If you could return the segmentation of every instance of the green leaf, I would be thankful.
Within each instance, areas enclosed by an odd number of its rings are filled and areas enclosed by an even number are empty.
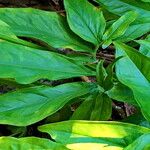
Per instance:
[[[96,72],[96,77],[97,81],[100,86],[100,88],[103,88],[102,91],[103,92],[112,88],[114,83],[113,84],[114,72],[114,68],[115,64],[118,60],[122,58],[123,57],[119,57],[116,59],[105,68],[104,67],[103,62],[104,64],[104,60],[100,60],[98,64],[97,63]]]
[[[144,126],[145,127],[150,128],[150,122],[147,121],[139,111],[138,113],[131,115],[128,117],[122,120],[122,122],[130,123],[135,124],[140,126]]]
[[[67,16],[68,22],[70,27],[74,32],[85,40],[91,42],[97,46],[98,45],[99,45],[102,39],[102,36],[105,29],[106,24],[102,11],[91,4],[86,0],[66,0],[64,1],[66,12],[67,10]]]
[[[148,134],[144,134],[138,138],[132,143],[123,150],[149,150],[150,148],[150,134],[146,133]]]
[[[0,39],[6,40],[11,42],[19,44],[24,45],[35,48],[41,48],[41,47],[35,44],[22,40],[17,37],[11,30],[10,26],[6,24],[6,23],[1,20],[0,21],[0,28],[1,26],[0,35]]]
[[[39,131],[45,132],[51,135],[53,139],[69,148],[73,150],[80,149],[92,150],[91,149],[97,150],[101,149],[104,150],[121,150],[132,142],[137,138],[143,134],[145,133],[149,133],[150,129],[142,127],[135,125],[123,123],[108,121],[110,122],[102,121],[104,122],[94,121],[66,121],[64,122],[54,123],[45,125],[38,127]]]
[[[110,119],[112,111],[112,102],[110,98],[106,95],[102,93],[101,93],[96,97],[94,107],[91,113],[90,121],[91,120],[99,120],[103,121],[101,120],[106,120]]]
[[[94,59],[92,54],[90,55],[88,55],[80,53],[73,53],[71,54],[67,54],[65,55],[71,59],[74,59],[72,60],[76,61],[76,63],[82,64],[86,65],[95,63],[96,61],[95,57]]]
[[[150,0],[142,0],[140,1],[146,2],[150,2]]]
[[[124,85],[119,82],[115,84],[114,84],[113,88],[105,92],[109,97],[115,100],[122,102],[124,102],[135,105],[135,106],[139,106],[138,105],[135,99],[134,100],[134,96],[133,93],[131,89]]]
[[[108,96],[104,94],[100,93],[102,94],[97,94],[89,96],[84,102],[83,100],[83,103],[76,109],[71,118],[73,120],[107,120],[111,117],[112,107],[112,103]]]
[[[35,150],[69,150],[66,147],[58,143],[53,142],[47,139],[41,138],[32,137],[22,138],[17,138],[19,139],[12,137],[0,137],[0,149],[2,150],[6,149],[4,150],[32,150],[30,149]]]
[[[141,19],[131,24],[126,31],[121,37],[120,37],[116,39],[123,42],[127,42],[135,39],[142,36],[143,35],[150,31],[150,19],[146,18],[142,18],[144,19]]]
[[[42,78],[45,78],[50,80],[54,80],[83,76],[90,76],[95,74],[96,73],[87,68],[82,65],[80,65],[74,61],[67,57],[63,55],[51,52],[34,49],[20,45],[18,45],[3,41],[0,41],[0,54],[1,52],[0,59],[0,78],[13,78],[19,83],[24,84],[28,84]]]
[[[119,40],[124,41],[122,42],[127,42],[131,40],[135,39],[145,34],[150,31],[150,4],[148,3],[141,2],[138,0],[95,0],[98,2],[106,9],[112,13],[117,14],[115,15],[121,16],[125,14],[126,12],[131,11],[135,11],[138,15],[136,21],[132,24],[129,27],[124,34],[124,35],[119,38]]]
[[[140,107],[145,118],[150,121],[150,100],[149,102],[150,96],[149,92],[150,90],[150,69],[149,71],[150,65],[150,58],[147,57],[143,55],[134,49],[126,45],[119,42],[115,42],[116,52],[116,57],[123,56],[125,57],[123,58],[116,63],[116,72],[117,76],[120,81],[121,82],[130,88],[133,92],[135,100],[136,100]]]
[[[102,87],[103,87],[105,78],[107,75],[106,71],[104,67],[104,60],[100,60],[97,65],[96,68],[96,77],[98,84]]]
[[[127,29],[132,22],[136,19],[137,15],[137,13],[131,11],[124,14],[124,15],[119,18],[116,22],[114,22],[110,28],[106,30],[106,31],[103,37],[104,42],[107,41],[105,42],[112,40],[113,40],[119,37],[124,34]],[[110,42],[109,44],[104,43],[103,46],[104,47],[109,46]]]
[[[147,39],[143,40],[137,40],[136,42],[140,44],[140,52],[144,55],[150,58],[150,39]]]
[[[114,1],[110,0],[95,0],[104,6],[107,10],[117,15],[121,16],[125,14],[126,12],[130,11],[134,11],[138,13],[139,14],[138,18],[139,20],[145,18],[149,18],[150,16],[150,4],[141,2],[136,0],[112,0]]]
[[[107,75],[104,82],[103,87],[105,90],[108,90],[112,88],[114,84],[114,80],[113,82],[114,76],[114,67],[117,61],[123,57],[119,57],[117,58],[110,63],[106,68],[106,71]]]
[[[40,86],[22,89],[17,91],[11,92],[6,94],[0,95],[0,124],[6,124],[18,126],[24,126],[32,124],[41,120],[53,114],[60,109],[67,103],[74,98],[87,94],[88,94],[94,90],[95,86],[93,84],[80,82],[78,83],[70,83],[61,85],[54,87]]]
[[[91,95],[86,98],[85,99],[82,103],[75,111],[71,117],[70,119],[73,120],[90,120],[91,114],[92,110],[93,112],[94,102],[95,98],[96,100],[97,93],[96,93],[92,95]]]
[[[0,19],[8,24],[11,28],[11,29],[17,36],[34,38],[38,39],[46,43],[55,48],[70,48],[77,51],[90,52],[94,51],[93,50],[93,45],[90,44],[81,39],[72,32],[69,28],[66,21],[65,17],[61,16],[54,12],[43,11],[41,10],[29,8],[1,8],[0,11]]]
[[[69,120],[70,116],[71,118],[72,112],[70,105],[67,103],[65,106],[55,113],[47,117],[44,121],[45,124],[50,123],[59,122],[60,121]],[[71,103],[71,101],[68,102]]]

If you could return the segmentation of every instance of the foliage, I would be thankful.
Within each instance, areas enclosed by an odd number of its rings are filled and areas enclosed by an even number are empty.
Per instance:
[[[149,129],[150,115],[150,38],[149,34],[150,30],[150,5],[148,0],[137,1],[135,0],[94,0],[100,6],[98,8],[86,0],[64,0],[64,6],[67,14],[61,14],[29,8],[0,8],[0,83],[3,84],[4,82],[13,87],[14,91],[10,91],[0,95],[0,124],[9,126],[13,134],[9,136],[2,136],[0,139],[0,149],[15,150],[35,149],[46,150],[65,150],[69,149],[76,150],[84,149],[89,150],[93,149],[116,150],[130,150],[134,149],[141,150],[146,150],[150,149],[150,129]],[[136,123],[133,119],[126,118],[126,120],[112,121],[112,108],[114,100],[132,105],[137,109],[137,113],[141,115],[142,121],[137,117]],[[30,137],[25,137],[27,128],[33,124],[38,126],[38,130],[49,134],[48,138]],[[99,52],[104,50],[109,51],[112,46],[115,51],[115,59],[107,65],[103,59],[97,57]],[[41,80],[48,80],[48,85],[45,85]],[[69,111],[70,107],[76,111]],[[52,84],[58,82],[56,86]],[[149,124],[147,126],[143,125],[145,123]],[[70,51],[67,54],[66,49]]]

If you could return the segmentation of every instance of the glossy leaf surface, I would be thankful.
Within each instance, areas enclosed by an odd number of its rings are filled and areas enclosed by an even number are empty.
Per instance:
[[[147,17],[148,19],[150,15],[150,4],[141,2],[140,1],[132,0],[133,1],[129,0],[112,0],[114,1],[110,0],[95,0],[98,2],[103,5],[104,5],[105,8],[107,8],[107,10],[117,15],[121,16],[125,14],[126,12],[130,11],[134,11],[138,13],[140,15],[138,16],[141,20],[142,17],[142,19]]]
[[[11,30],[10,26],[1,20],[0,21],[0,28],[1,26],[0,33],[0,39],[6,40],[11,42],[19,44],[24,45],[35,48],[41,48],[41,47],[35,44],[22,40],[17,37]]]
[[[130,124],[121,123],[117,122],[101,122],[95,121],[97,122],[91,121],[64,121],[66,122],[61,122],[57,123],[44,125],[39,127],[38,129],[43,132],[49,133],[56,141],[62,144],[71,149],[76,150],[80,150],[84,149],[91,150],[91,148],[95,149],[96,150],[102,149],[107,150],[121,150],[140,136],[145,133],[149,133],[150,129]]]
[[[51,80],[55,80],[68,78],[87,75],[94,75],[95,73],[89,69],[88,69],[82,65],[80,65],[74,61],[63,55],[52,52],[45,51],[34,49],[27,47],[3,41],[0,41],[0,54],[1,52],[0,59],[0,78],[12,78],[16,80],[18,82],[22,84],[28,84],[37,80],[45,78]]]
[[[105,29],[106,24],[102,11],[91,4],[86,0],[66,0],[64,1],[66,12],[67,10],[67,17],[69,25],[72,30],[73,31],[81,37],[87,41],[91,42],[95,45],[99,45],[101,41],[103,33]]]
[[[130,12],[125,13],[124,15],[119,18],[116,22],[115,21],[109,29],[108,27],[108,31],[107,29],[103,37],[104,43],[106,40],[106,42],[112,40],[113,40],[119,37],[124,34],[127,29],[132,22],[136,19],[137,15],[135,12],[130,11]],[[105,47],[105,43],[103,45],[103,47]]]
[[[0,11],[0,19],[5,22],[10,26],[12,31],[18,36],[24,37],[28,37],[40,40],[46,43],[55,48],[70,48],[74,50],[88,52],[92,52],[92,50],[93,46],[81,39],[72,32],[69,28],[65,18],[61,16],[54,12],[51,12],[45,11],[29,8],[20,8],[16,9],[10,8],[1,8]]]
[[[134,49],[124,44],[117,42],[115,42],[116,50],[116,56],[123,56],[125,57],[121,59],[123,60],[119,60],[116,65],[116,72],[117,76],[120,81],[121,82],[130,88],[133,92],[135,99],[139,105],[144,115],[147,120],[150,120],[150,103],[149,98],[150,100],[150,93],[149,95],[150,89],[150,69],[149,71],[150,65],[150,58],[147,57],[143,55]]]
[[[141,19],[137,21],[136,21],[130,25],[126,31],[121,37],[117,38],[117,40],[124,42],[128,42],[137,38],[138,38],[147,33],[150,31],[150,19],[146,18],[142,18],[144,19]]]
[[[67,103],[72,99],[89,93],[95,88],[89,83],[85,83],[79,82],[81,83],[70,83],[61,85],[54,87],[40,86],[22,89],[17,91],[11,92],[6,94],[0,95],[0,124],[8,124],[18,126],[26,126],[32,124],[41,120],[54,113],[60,109]]]
[[[106,9],[111,12],[119,16],[121,16],[125,14],[126,12],[130,11],[134,11],[138,14],[137,19],[126,31],[123,36],[118,39],[124,42],[127,42],[131,40],[135,39],[141,36],[150,31],[150,3],[145,3],[138,0],[119,0],[95,0],[98,2]]]

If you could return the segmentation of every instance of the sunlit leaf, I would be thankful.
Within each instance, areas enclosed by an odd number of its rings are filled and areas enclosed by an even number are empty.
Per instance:
[[[92,149],[97,150],[101,149],[106,150],[121,150],[125,147],[127,146],[137,138],[143,134],[145,133],[149,133],[150,129],[142,127],[135,125],[123,123],[115,122],[101,122],[95,121],[97,122],[91,121],[66,121],[64,122],[54,123],[41,126],[38,129],[43,132],[49,133],[52,137],[54,139],[58,142],[73,150],[84,150],[82,149],[90,150]]]

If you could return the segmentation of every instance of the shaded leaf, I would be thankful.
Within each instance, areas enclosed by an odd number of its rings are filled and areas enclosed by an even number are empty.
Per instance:
[[[86,98],[85,99],[82,103],[81,105],[80,103],[80,105],[74,112],[70,119],[73,120],[90,120],[92,109],[93,111],[94,103],[95,98],[96,100],[97,93],[93,95],[91,95]]]
[[[113,88],[105,92],[109,97],[115,100],[122,102],[124,102],[135,105],[135,106],[139,106],[138,105],[135,99],[134,100],[134,96],[133,93],[131,89],[124,85],[119,82],[119,83],[114,84]]]
[[[105,79],[105,81],[103,85],[104,89],[107,90],[111,89],[113,87],[114,83],[113,78],[114,80],[114,67],[117,61],[123,57],[119,57],[117,58],[110,63],[106,68],[106,71],[107,75]]]
[[[83,100],[83,102],[75,111],[73,114],[74,115],[70,118],[73,120],[108,120],[110,118],[112,110],[112,106],[111,101],[108,97],[107,95],[101,93],[99,94],[95,93],[97,94],[89,96],[84,102]]]
[[[96,68],[96,77],[98,84],[102,87],[103,87],[105,78],[107,75],[106,71],[104,67],[104,60],[100,60],[97,65]]]
[[[100,121],[104,120],[108,120],[111,116],[112,110],[112,102],[110,98],[106,95],[102,93],[101,93],[96,97],[95,102],[95,104],[93,109],[91,113],[91,117],[90,117],[91,119],[89,120],[102,120]]]
[[[134,150],[132,149],[139,150],[149,150],[150,148],[150,134],[144,134],[138,138],[132,143],[123,150]]]
[[[150,122],[147,121],[139,111],[138,113],[131,115],[128,117],[122,120],[122,122],[130,123],[142,126],[149,128],[150,128]]]

